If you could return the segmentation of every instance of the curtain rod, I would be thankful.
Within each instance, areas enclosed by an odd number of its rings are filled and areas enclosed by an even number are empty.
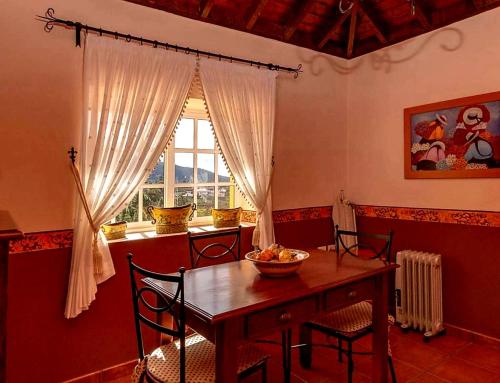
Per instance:
[[[201,56],[211,57],[231,62],[243,63],[260,68],[261,67],[271,70],[292,73],[296,79],[301,72],[303,72],[301,63],[295,68],[285,67],[270,63],[265,63],[242,58],[229,56],[211,52],[175,45],[165,42],[161,42],[118,32],[95,27],[83,24],[77,21],[73,21],[61,19],[54,16],[55,12],[53,8],[48,8],[44,16],[37,15],[35,20],[45,22],[44,31],[49,32],[53,29],[54,25],[60,26],[64,26],[75,29],[75,46],[81,46],[81,31],[90,32],[95,32],[102,36],[103,34],[116,37],[116,39],[121,38],[128,42],[133,41],[137,41],[143,44],[149,44],[155,48],[159,47],[163,47],[167,49],[173,49],[188,54],[192,53]]]

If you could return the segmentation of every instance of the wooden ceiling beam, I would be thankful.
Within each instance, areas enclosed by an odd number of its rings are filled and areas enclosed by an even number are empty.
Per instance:
[[[326,43],[330,40],[333,35],[342,25],[347,19],[350,16],[352,9],[340,15],[339,17],[333,24],[325,35],[321,40],[317,47],[320,49],[322,49]]]
[[[476,11],[480,9],[480,4],[478,0],[466,0],[467,5],[474,11]]]
[[[477,0],[465,0],[468,2],[466,3],[471,3],[472,8],[476,11],[480,11],[484,9],[489,9],[496,7],[495,3],[498,3],[498,0],[497,1],[493,0],[493,1]]]
[[[251,30],[257,21],[260,16],[262,11],[266,4],[267,4],[268,0],[257,0],[253,11],[248,20],[246,24],[246,30]]]
[[[361,2],[359,2],[358,5],[358,11],[361,17],[364,17],[371,25],[374,30],[375,34],[377,38],[382,44],[386,44],[388,41],[387,37],[385,35],[379,25],[374,21],[372,17],[370,17],[368,11],[367,13],[365,9]]]
[[[316,0],[306,0],[302,2],[299,10],[296,13],[295,11],[293,17],[289,21],[285,28],[284,35],[284,41],[288,41],[293,35],[296,30],[300,24],[311,10]]]
[[[308,15],[302,16],[302,22],[291,13],[283,20],[283,12],[293,3],[295,12],[299,12],[303,5],[310,2],[306,0],[247,0],[248,4],[239,8],[240,1],[216,0],[169,0],[124,0],[133,3],[158,9],[196,20],[200,20],[225,27],[249,32],[253,34],[285,42],[285,31],[288,42],[324,53],[346,58],[348,49],[352,57],[374,51],[389,44],[393,44],[452,23],[500,6],[500,0],[443,0],[447,5],[441,8],[429,7],[435,0],[416,0],[415,14],[409,23],[411,2],[400,0],[405,23],[396,25],[395,21],[398,17],[391,5],[395,0],[343,0],[343,8],[349,7],[350,1],[359,2],[355,31],[351,30],[346,24],[353,10],[341,14],[338,10],[338,0],[317,0]],[[374,1],[378,3],[377,7],[372,8]],[[236,12],[237,8],[245,12]]]
[[[359,7],[359,3],[355,2],[352,8],[351,14],[351,18],[350,22],[348,39],[347,56],[347,58],[351,58],[353,53],[354,43],[356,31],[356,26]]]
[[[200,17],[203,18],[207,18],[214,4],[215,0],[200,0]]]
[[[424,29],[431,29],[432,25],[429,18],[425,12],[422,8],[417,2],[415,5],[415,16],[421,25]]]

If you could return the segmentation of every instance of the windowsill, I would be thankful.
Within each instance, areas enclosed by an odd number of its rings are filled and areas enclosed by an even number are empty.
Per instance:
[[[142,229],[138,228],[134,230],[133,228],[127,231],[125,238],[123,238],[112,240],[108,240],[108,243],[114,243],[130,241],[156,238],[177,236],[182,235],[186,235],[186,232],[175,233],[171,234],[157,234],[155,230],[150,230],[150,228]],[[207,233],[227,230],[232,228],[216,228],[212,225],[199,225],[195,226],[190,226],[188,229],[189,232],[194,233]],[[255,223],[244,222],[239,223],[243,228],[248,227],[255,227]]]

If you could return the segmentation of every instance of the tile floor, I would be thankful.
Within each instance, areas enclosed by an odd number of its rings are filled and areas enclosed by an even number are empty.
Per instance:
[[[500,383],[500,347],[476,344],[451,335],[440,336],[433,339],[428,343],[423,342],[420,334],[413,332],[404,334],[397,328],[393,328],[390,337],[398,383],[496,383]],[[314,348],[313,353],[313,364],[310,370],[302,369],[299,364],[298,350],[293,351],[292,383],[328,383],[347,382],[347,364],[337,362],[337,354],[335,350],[323,348]],[[272,355],[269,362],[268,371],[268,383],[274,383],[283,382],[281,366],[281,354],[279,346],[259,344]],[[371,364],[371,356],[357,355],[354,358],[355,369],[354,376],[354,383],[361,383],[370,382]],[[371,336],[359,340],[355,343],[354,350],[365,351],[369,350],[371,346]],[[242,383],[256,383],[261,381],[256,376],[245,379]],[[321,335],[315,335],[315,342],[325,342],[325,337]],[[130,382],[129,378],[125,377],[112,383],[121,383]],[[279,334],[274,338],[279,339]]]

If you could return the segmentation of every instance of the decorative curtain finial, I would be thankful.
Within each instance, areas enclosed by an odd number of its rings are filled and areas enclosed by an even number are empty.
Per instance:
[[[71,147],[70,151],[66,152],[70,155],[70,158],[73,164],[75,163],[76,158],[76,154],[78,153],[75,149],[74,147]]]

